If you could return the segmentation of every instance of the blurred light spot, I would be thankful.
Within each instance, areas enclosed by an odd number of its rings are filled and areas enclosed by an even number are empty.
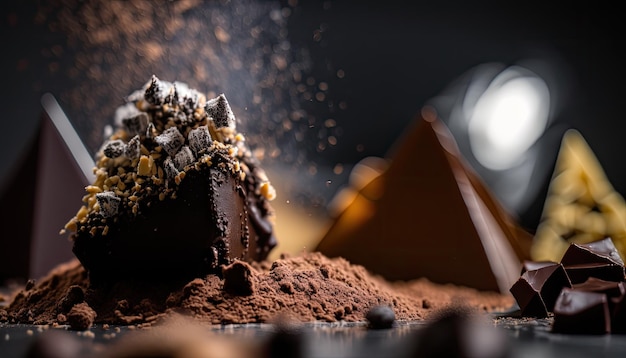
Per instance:
[[[498,75],[489,85],[479,98],[474,107],[468,123],[469,140],[472,152],[478,161],[484,166],[492,170],[503,170],[513,167],[523,159],[525,153],[545,131],[548,121],[550,102],[550,94],[545,81],[535,75],[531,75],[526,71],[522,74],[518,68],[511,67]]]

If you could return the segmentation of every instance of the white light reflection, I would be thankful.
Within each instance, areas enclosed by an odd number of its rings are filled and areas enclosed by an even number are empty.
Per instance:
[[[481,165],[492,170],[506,170],[520,163],[528,149],[533,145],[546,129],[548,123],[550,104],[550,95],[548,87],[544,80],[533,73],[522,68],[513,66],[500,73],[489,85],[474,105],[468,120],[468,132],[470,145],[472,152]]]

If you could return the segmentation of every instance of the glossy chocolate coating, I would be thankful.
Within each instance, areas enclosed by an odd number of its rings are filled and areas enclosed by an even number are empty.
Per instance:
[[[554,310],[554,323],[551,331],[557,333],[580,334],[605,334],[611,332],[611,322],[609,309],[606,294],[600,293],[583,291],[564,288],[557,300]]]
[[[556,301],[563,287],[571,287],[570,281],[562,265],[555,263],[551,263],[547,264],[541,263],[534,265],[527,263],[523,267],[538,267],[537,269],[526,271],[522,274],[519,280],[514,284],[510,290],[518,303],[522,316],[545,317],[553,310]]]
[[[613,242],[609,237],[601,240],[584,244],[580,244],[574,243],[569,246],[562,258],[561,262],[564,266],[568,266],[580,264],[597,263],[603,263],[624,266],[624,263],[619,254]]]
[[[218,266],[239,259],[251,261],[263,259],[276,243],[271,230],[264,230],[263,225],[253,225],[252,222],[262,222],[266,220],[260,215],[261,209],[249,210],[250,205],[257,205],[255,200],[248,199],[249,195],[241,181],[217,169],[208,169],[202,172],[190,171],[177,189],[177,199],[156,200],[137,217],[120,217],[109,225],[107,236],[93,237],[87,231],[79,231],[74,237],[73,252],[90,273],[90,278],[95,281],[137,276],[145,278],[182,277],[200,276],[218,271]]]

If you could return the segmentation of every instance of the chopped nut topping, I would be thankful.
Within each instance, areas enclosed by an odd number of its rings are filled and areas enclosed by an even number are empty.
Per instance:
[[[143,95],[134,95],[127,98],[128,104],[116,116],[117,129],[109,138],[98,154],[94,171],[96,178],[93,183],[85,188],[86,194],[83,198],[85,204],[63,228],[67,231],[106,235],[109,231],[110,225],[120,215],[138,215],[142,206],[148,207],[157,201],[176,200],[178,187],[188,172],[216,169],[247,183],[249,191],[259,193],[264,200],[272,200],[277,195],[264,173],[253,164],[254,155],[245,143],[245,136],[236,130],[236,119],[224,94],[207,101],[204,95],[178,82],[172,83],[160,80],[154,75],[143,90]]]

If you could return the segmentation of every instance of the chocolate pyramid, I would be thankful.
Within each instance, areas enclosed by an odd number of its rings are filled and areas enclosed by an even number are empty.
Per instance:
[[[571,128],[564,134],[541,218],[531,249],[532,260],[541,260],[560,261],[571,243],[583,244],[598,241],[610,236],[621,256],[626,258],[626,203],[621,195],[615,191],[594,154],[580,133]]]
[[[425,277],[435,282],[457,284],[481,289],[506,293],[519,276],[522,260],[527,259],[530,246],[530,235],[517,226],[512,218],[490,194],[477,176],[464,162],[453,138],[446,126],[429,111],[424,111],[423,117],[417,119],[391,153],[388,167],[381,170],[379,175],[371,175],[348,201],[316,249],[329,256],[341,256],[391,280],[406,280]]]

